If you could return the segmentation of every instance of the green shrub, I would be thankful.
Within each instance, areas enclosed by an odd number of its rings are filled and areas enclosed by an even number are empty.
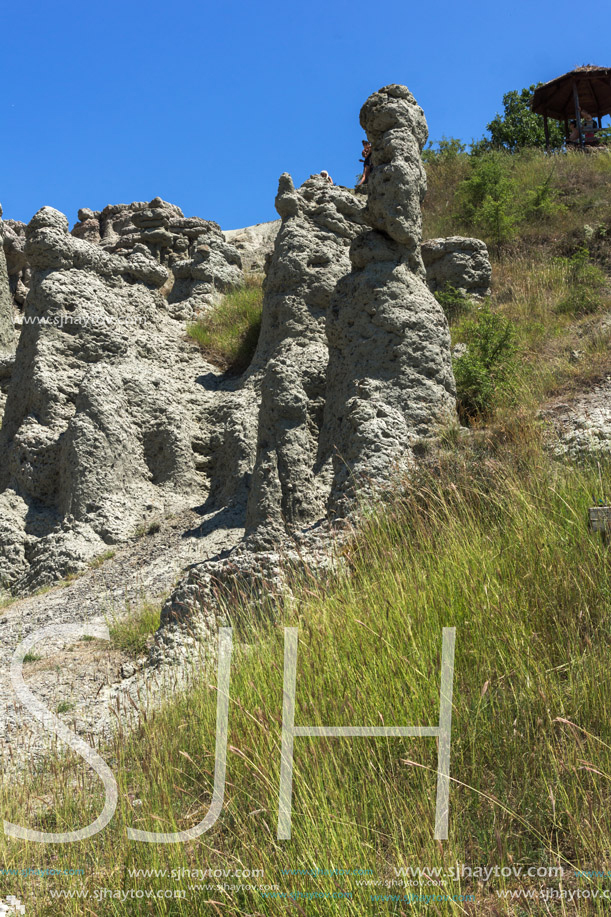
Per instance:
[[[516,351],[515,330],[512,323],[495,312],[486,304],[479,309],[476,318],[464,322],[460,330],[462,339],[467,345],[467,351],[454,361],[454,373],[456,382],[459,413],[463,420],[488,417],[502,395],[511,391],[515,373],[515,355]]]
[[[596,265],[591,262],[589,249],[585,246],[581,246],[570,258],[558,258],[556,262],[566,269],[567,275],[566,281],[569,292],[557,305],[557,311],[561,314],[566,314],[577,316],[589,314],[598,310],[602,303],[602,293],[606,278],[604,272]]]
[[[554,172],[554,167],[551,168],[545,180],[526,193],[526,197],[524,211],[525,217],[541,221],[547,221],[557,214],[566,213],[567,207],[557,201],[558,191],[552,184],[552,179]]]
[[[190,337],[197,342],[211,363],[230,373],[239,373],[245,370],[250,363],[257,344],[261,323],[262,297],[262,279],[256,276],[247,279],[245,285],[227,294],[218,305],[188,326],[187,332]]]
[[[422,158],[425,163],[453,160],[466,153],[466,145],[461,142],[458,138],[448,138],[444,135],[441,140],[437,142],[437,148],[431,141],[422,152]]]
[[[148,638],[159,628],[161,608],[159,604],[146,601],[133,611],[128,603],[126,616],[115,617],[109,626],[111,640],[114,647],[132,655],[137,656],[146,651]]]
[[[495,244],[498,250],[515,235],[518,218],[515,206],[516,192],[511,175],[511,164],[509,155],[495,152],[491,152],[471,158],[471,175],[461,183],[458,189],[459,213],[466,225],[482,232]]]
[[[446,283],[442,290],[438,290],[433,294],[440,304],[450,324],[452,324],[472,308],[472,302],[464,292],[455,288],[451,283]]]

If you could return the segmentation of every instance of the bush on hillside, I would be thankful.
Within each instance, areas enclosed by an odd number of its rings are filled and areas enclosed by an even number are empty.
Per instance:
[[[493,152],[471,159],[471,175],[463,181],[458,189],[460,215],[466,224],[482,232],[493,241],[498,250],[515,235],[518,220],[515,205],[516,195],[510,165],[502,154]]]
[[[466,153],[466,145],[461,142],[460,139],[452,137],[449,138],[444,135],[441,140],[437,142],[437,146],[431,141],[422,152],[422,158],[425,163],[454,160],[458,157]]]
[[[442,290],[438,290],[433,294],[442,307],[450,325],[454,324],[457,320],[465,315],[472,308],[472,300],[461,290],[455,288],[451,283],[446,283]]]
[[[511,322],[492,310],[487,303],[479,308],[477,316],[464,322],[460,330],[462,339],[467,345],[466,352],[454,361],[454,372],[457,389],[458,408],[461,419],[467,422],[488,417],[501,397],[510,394],[515,375],[516,332]]]

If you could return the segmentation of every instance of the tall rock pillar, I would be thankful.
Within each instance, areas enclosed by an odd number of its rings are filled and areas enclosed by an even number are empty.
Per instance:
[[[426,190],[426,178],[420,155],[428,134],[424,113],[406,87],[392,84],[371,95],[361,110],[360,122],[372,144],[373,170],[368,182],[368,194],[364,220],[372,229],[357,236],[350,247],[351,271],[338,282],[327,316],[326,331],[329,349],[324,416],[320,440],[319,461],[332,454],[333,474],[329,507],[333,513],[343,513],[357,490],[375,490],[412,464],[414,442],[431,434],[437,425],[453,417],[455,410],[455,386],[452,372],[449,329],[443,311],[426,285],[421,253],[421,202]]]

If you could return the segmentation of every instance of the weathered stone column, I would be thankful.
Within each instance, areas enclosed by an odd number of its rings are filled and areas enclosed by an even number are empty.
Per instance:
[[[329,507],[333,513],[344,513],[357,489],[376,490],[413,463],[413,446],[419,438],[429,436],[437,426],[455,415],[455,388],[451,362],[449,329],[443,311],[426,285],[421,253],[421,202],[427,187],[420,154],[428,134],[424,113],[406,87],[392,84],[373,94],[362,107],[360,121],[372,145],[373,170],[369,180],[365,219],[372,231],[357,236],[350,249],[351,271],[338,282],[328,315],[326,327],[329,349],[325,410],[320,442],[320,461],[331,453],[333,460],[333,478]]]

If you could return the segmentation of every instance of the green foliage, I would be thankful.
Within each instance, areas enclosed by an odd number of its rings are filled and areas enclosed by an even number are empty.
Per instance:
[[[444,135],[440,141],[438,141],[436,148],[433,142],[429,142],[428,146],[422,151],[422,158],[425,163],[437,161],[443,161],[445,162],[453,160],[466,153],[466,146],[457,138],[452,137],[448,138]]]
[[[566,212],[567,207],[557,201],[558,193],[551,183],[551,179],[553,175],[553,169],[552,167],[547,178],[533,189],[527,191],[525,201],[524,212],[525,216],[541,222],[548,221],[556,215]]]
[[[61,701],[56,708],[56,713],[61,714],[66,713],[74,709],[75,705],[74,703],[67,701]]]
[[[503,114],[497,113],[494,119],[486,126],[490,134],[490,140],[485,138],[473,147],[475,152],[481,152],[487,149],[499,149],[513,153],[520,149],[527,147],[545,148],[545,138],[543,118],[530,110],[530,102],[538,83],[520,91],[513,90],[503,95]],[[564,144],[564,132],[561,124],[551,118],[548,123],[551,149],[560,149]]]
[[[501,397],[510,393],[515,374],[516,334],[513,324],[501,315],[492,311],[486,304],[479,308],[476,318],[464,321],[460,329],[460,337],[467,346],[465,353],[454,361],[454,373],[456,382],[459,413],[463,421],[488,417]]]
[[[248,277],[245,285],[225,295],[220,303],[187,327],[187,334],[199,344],[207,358],[222,369],[231,373],[239,373],[245,370],[250,363],[256,347],[261,326],[262,294],[262,279],[258,277]]]
[[[570,258],[560,258],[556,261],[566,272],[566,281],[568,289],[566,296],[561,299],[557,306],[557,311],[561,314],[567,314],[575,316],[587,315],[598,310],[602,304],[602,293],[606,278],[604,272],[596,265],[591,262],[589,249],[585,246],[581,246]]]
[[[113,619],[109,626],[110,635],[113,646],[133,656],[138,656],[146,650],[149,637],[160,627],[160,605],[146,601],[134,609],[128,604],[125,615]]]
[[[455,288],[451,283],[446,283],[442,290],[438,290],[433,294],[440,304],[449,323],[451,325],[472,308],[472,302],[468,296],[462,291]]]
[[[511,175],[510,165],[502,154],[492,152],[471,159],[471,175],[462,182],[458,189],[458,196],[461,215],[466,224],[484,233],[496,246],[498,250],[514,236],[518,219],[515,208],[515,190]]]

